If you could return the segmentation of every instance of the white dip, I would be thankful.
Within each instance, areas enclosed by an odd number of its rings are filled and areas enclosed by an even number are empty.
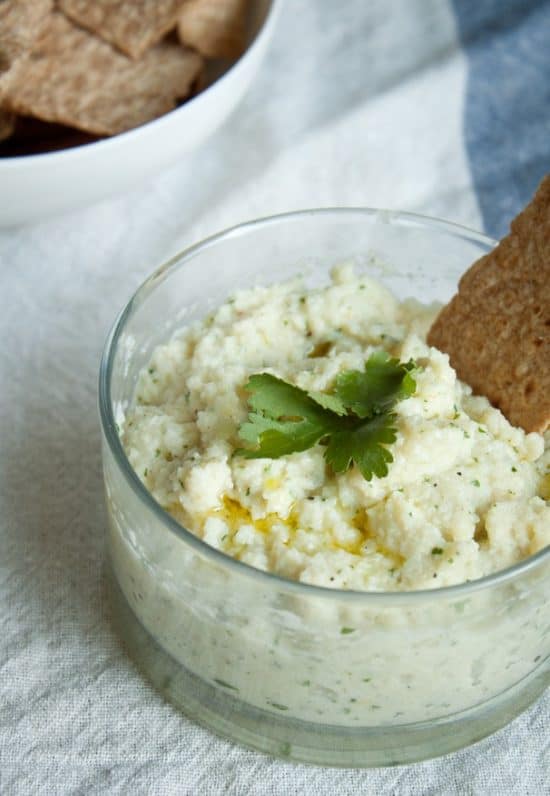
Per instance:
[[[458,381],[446,355],[427,345],[424,338],[436,311],[411,300],[400,304],[379,282],[357,277],[350,266],[335,268],[330,286],[306,292],[300,280],[238,292],[205,321],[191,326],[154,351],[149,367],[142,372],[123,430],[123,443],[133,467],[156,500],[180,522],[212,546],[252,566],[310,584],[353,590],[417,590],[463,583],[510,566],[550,544],[550,507],[549,503],[550,435],[528,434],[513,426],[485,398],[472,396],[468,386]],[[356,468],[335,476],[325,463],[322,446],[274,460],[238,458],[238,426],[248,417],[244,385],[251,374],[268,371],[306,390],[328,391],[341,371],[362,368],[370,353],[381,348],[404,361],[413,358],[420,367],[415,396],[396,404],[398,436],[391,448],[394,459],[387,476],[367,482]]]

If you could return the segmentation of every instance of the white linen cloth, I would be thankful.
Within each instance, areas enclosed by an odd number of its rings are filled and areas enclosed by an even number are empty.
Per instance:
[[[110,628],[102,575],[104,525],[96,389],[100,352],[113,318],[144,277],[169,256],[208,233],[250,218],[297,208],[334,205],[361,205],[408,209],[443,217],[477,228],[482,224],[464,146],[463,123],[466,65],[450,0],[351,0],[341,3],[294,0],[285,4],[269,55],[247,98],[222,129],[195,154],[130,195],[30,227],[0,232],[0,469],[0,794],[11,794],[289,794],[501,795],[549,794],[548,695],[505,729],[471,748],[434,761],[391,769],[326,769],[281,762],[231,744],[198,727],[166,703],[135,670]]]

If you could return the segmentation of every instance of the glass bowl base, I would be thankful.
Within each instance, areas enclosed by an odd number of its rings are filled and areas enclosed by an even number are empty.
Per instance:
[[[275,715],[250,705],[192,673],[165,651],[144,627],[131,609],[111,569],[107,565],[107,578],[113,624],[131,659],[166,699],[197,723],[227,739],[278,758],[302,763],[354,768],[402,765],[440,756],[473,744],[501,728],[515,718],[542,694],[547,686],[549,677],[548,661],[544,661],[527,678],[491,700],[468,710],[440,719],[406,725],[350,728],[334,725],[323,725]]]

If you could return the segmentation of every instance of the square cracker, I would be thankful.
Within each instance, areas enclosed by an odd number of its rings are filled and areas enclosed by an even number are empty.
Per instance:
[[[174,43],[162,43],[153,48],[139,61],[133,61],[115,50],[108,44],[74,25],[60,13],[53,12],[35,42],[31,56],[15,63],[10,72],[10,78],[5,87],[2,102],[4,108],[8,111],[70,126],[99,135],[113,135],[140,125],[173,109],[177,99],[187,97],[202,68],[202,57]]]
[[[460,378],[471,386],[475,393],[485,395],[493,405],[499,408],[511,423],[528,431],[544,432],[550,426],[550,174],[543,180],[530,204],[512,221],[510,232],[493,251],[478,260],[460,279],[458,292],[437,317],[428,335],[428,343],[449,354],[451,363]]]
[[[27,53],[40,29],[42,23],[53,7],[53,0],[0,0],[0,75],[9,70],[12,65],[18,58]]]
[[[58,0],[58,5],[64,13],[78,24],[96,34],[133,58],[138,58],[148,49],[159,41],[170,30],[176,27],[179,12],[187,0]]]
[[[223,57],[233,59],[238,57],[243,53],[246,43],[246,20],[247,0],[188,0],[181,10],[178,22],[178,35],[182,43],[192,47],[202,54],[209,57]]]

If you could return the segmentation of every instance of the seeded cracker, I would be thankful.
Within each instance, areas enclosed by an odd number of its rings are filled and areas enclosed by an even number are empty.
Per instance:
[[[478,260],[461,278],[458,292],[438,316],[428,335],[428,343],[449,354],[451,363],[460,378],[471,386],[475,393],[484,395],[501,410],[511,423],[528,431],[542,432],[550,426],[550,174],[542,182],[533,200],[511,224],[511,231],[492,252]]]
[[[247,0],[188,0],[181,11],[178,23],[178,34],[182,43],[194,48],[205,56],[216,57],[236,58],[241,55],[245,48],[246,39],[245,20]]]
[[[117,52],[111,46],[74,25],[61,14],[55,12],[50,15],[33,48],[32,57],[18,61],[12,68],[1,103],[6,110],[70,126],[99,135],[113,135],[138,126],[173,109],[177,100],[187,97],[202,67],[202,60],[200,56],[175,44],[164,42],[153,48],[136,62]]]
[[[27,52],[40,29],[40,25],[53,6],[53,0],[0,0],[0,75],[8,70],[16,60]]]
[[[177,24],[178,15],[187,0],[58,0],[58,4],[62,11],[80,25],[96,34],[133,58],[138,58]]]

